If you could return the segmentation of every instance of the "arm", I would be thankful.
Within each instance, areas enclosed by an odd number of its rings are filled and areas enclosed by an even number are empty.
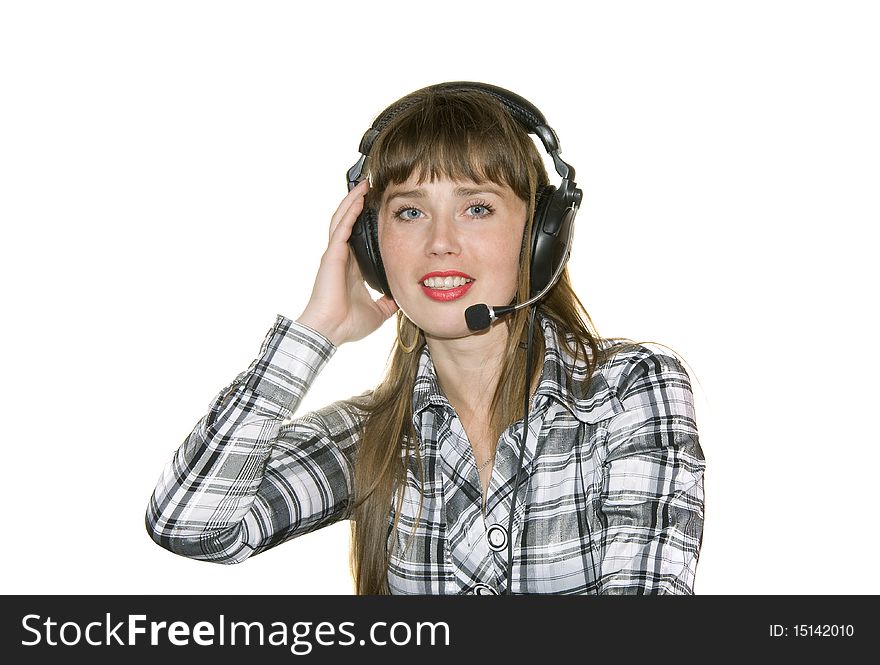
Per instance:
[[[263,342],[259,356],[212,400],[208,413],[200,420],[166,466],[153,493],[146,514],[146,529],[157,544],[181,556],[222,563],[236,563],[289,539],[344,518],[352,490],[352,455],[359,435],[362,413],[340,402],[287,423],[312,382],[337,348],[322,334],[279,315]]]
[[[705,463],[699,441],[689,376],[679,361],[671,356],[655,353],[647,349],[636,357],[620,382],[618,394],[625,411],[608,420],[600,511],[600,594],[692,594],[703,529],[703,474]]]

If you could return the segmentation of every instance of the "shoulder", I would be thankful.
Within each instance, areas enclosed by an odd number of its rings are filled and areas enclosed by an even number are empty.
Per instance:
[[[575,361],[564,342],[558,347],[576,414],[588,422],[594,423],[614,417],[626,412],[645,412],[659,416],[671,411],[677,411],[693,415],[693,399],[690,378],[681,359],[673,352],[660,344],[610,338],[597,340],[599,352],[595,357],[588,345],[589,363],[581,354]],[[566,336],[570,343],[572,336]]]
[[[597,365],[595,372],[601,374],[611,390],[620,401],[625,410],[643,407],[677,397],[681,398],[692,393],[689,375],[681,359],[671,351],[657,343],[637,343],[615,341],[606,347],[612,355]]]

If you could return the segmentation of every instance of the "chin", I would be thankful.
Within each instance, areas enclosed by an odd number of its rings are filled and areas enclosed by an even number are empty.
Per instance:
[[[457,302],[438,304],[430,303],[426,306],[401,306],[402,312],[428,336],[435,338],[450,339],[465,337],[473,334],[467,326],[464,313],[467,307],[474,303],[466,303]]]
[[[442,339],[455,339],[465,337],[473,334],[466,325],[463,310],[439,317],[431,318],[429,317],[423,318],[421,324],[417,323],[427,336]]]

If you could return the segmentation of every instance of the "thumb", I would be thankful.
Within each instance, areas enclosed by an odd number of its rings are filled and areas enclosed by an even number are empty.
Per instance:
[[[374,302],[380,310],[385,320],[392,316],[399,308],[396,302],[389,295],[383,295]]]

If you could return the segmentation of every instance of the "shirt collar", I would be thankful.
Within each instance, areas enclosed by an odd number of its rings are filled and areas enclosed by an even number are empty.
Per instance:
[[[587,374],[586,362],[582,357],[576,362],[564,343],[559,340],[560,335],[554,322],[539,311],[538,317],[545,339],[545,353],[541,376],[536,392],[535,407],[543,400],[560,402],[577,419],[586,423],[595,423],[610,417],[624,410],[622,405],[609,386],[601,368],[595,368],[588,388],[586,384]],[[415,420],[422,411],[430,405],[451,407],[439,384],[428,347],[424,345],[421,350],[413,393],[413,414]],[[602,349],[610,345],[606,339],[599,342]],[[592,352],[587,345],[587,353]]]

